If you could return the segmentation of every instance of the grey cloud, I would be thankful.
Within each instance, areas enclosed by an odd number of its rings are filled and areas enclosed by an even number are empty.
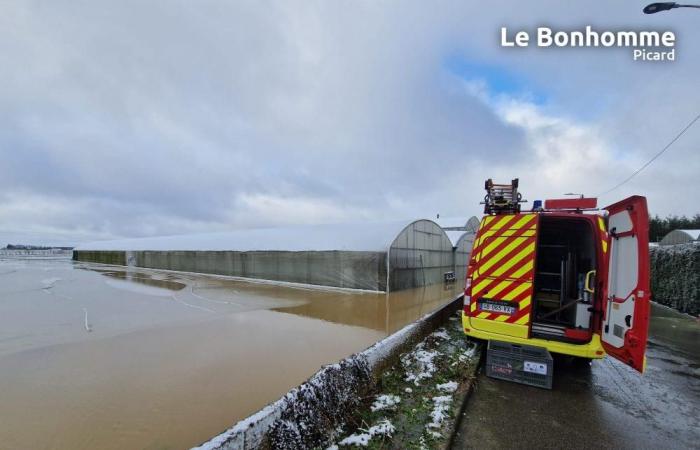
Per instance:
[[[570,190],[565,184],[538,185],[528,131],[505,121],[494,108],[467,91],[442,63],[452,53],[524,75],[548,94],[542,113],[594,126],[616,156],[615,166],[589,176],[592,186],[612,184],[660,146],[700,102],[693,77],[700,65],[691,45],[698,33],[688,17],[676,14],[672,28],[679,31],[679,62],[662,66],[631,62],[618,51],[505,51],[498,47],[497,32],[501,25],[532,27],[545,22],[565,27],[585,24],[669,27],[670,15],[654,23],[623,1],[607,6],[605,13],[593,14],[588,7],[551,2],[527,6],[510,1],[481,10],[462,2],[442,2],[428,9],[421,3],[311,3],[125,2],[23,2],[6,5],[0,23],[0,157],[0,189],[18,199],[55,205],[52,210],[20,215],[12,202],[0,203],[0,231],[27,228],[121,236],[161,234],[306,221],[345,220],[358,216],[390,218],[442,214],[470,215],[477,212],[483,179],[499,174],[519,176],[554,194]],[[655,212],[691,212],[681,201],[668,200],[668,188],[654,176],[628,186],[650,196]],[[653,170],[682,171],[697,164],[696,133],[674,149],[674,159],[665,160]],[[659,117],[657,129],[648,127],[649,116]],[[694,179],[688,188],[700,190]]]

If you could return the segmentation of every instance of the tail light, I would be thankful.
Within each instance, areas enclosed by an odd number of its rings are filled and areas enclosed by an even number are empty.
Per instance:
[[[465,313],[469,313],[469,308],[471,301],[471,285],[472,281],[471,277],[467,277],[465,286],[464,303],[464,309]]]

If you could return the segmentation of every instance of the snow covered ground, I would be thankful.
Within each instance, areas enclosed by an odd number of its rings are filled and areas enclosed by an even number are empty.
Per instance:
[[[445,326],[432,333],[407,352],[401,355],[398,362],[386,371],[379,383],[379,392],[357,411],[353,418],[337,431],[333,444],[327,449],[335,450],[345,448],[437,448],[444,444],[449,436],[455,415],[455,411],[467,389],[478,361],[478,347],[463,336],[458,316],[453,316]]]

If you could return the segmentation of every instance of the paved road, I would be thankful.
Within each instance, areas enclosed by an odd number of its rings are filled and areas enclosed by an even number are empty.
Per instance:
[[[700,448],[700,322],[656,306],[652,310],[651,341],[647,351],[648,363],[646,373],[642,376],[612,358],[595,361],[589,366],[578,364],[567,358],[556,358],[553,391],[545,390],[492,379],[480,375],[476,389],[465,407],[453,448],[501,449],[506,448],[574,449],[593,448]]]

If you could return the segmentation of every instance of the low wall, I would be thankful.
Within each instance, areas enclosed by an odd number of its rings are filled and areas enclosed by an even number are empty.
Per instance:
[[[682,312],[696,316],[700,314],[700,245],[691,243],[668,246],[650,247],[651,273],[651,289],[653,300],[657,302],[674,308]]]
[[[203,450],[221,450],[271,448],[300,449],[324,447],[330,431],[343,423],[345,419],[374,388],[377,380],[386,368],[391,365],[400,354],[406,351],[434,330],[461,306],[463,300],[459,299],[407,326],[364,351],[345,359],[339,363],[324,367],[306,382],[291,391],[281,398],[196,449]]]
[[[386,291],[386,254],[381,252],[337,251],[253,251],[247,252],[225,251],[90,251],[74,251],[74,259],[80,261],[208,274],[212,274],[344,288],[382,291]]]

